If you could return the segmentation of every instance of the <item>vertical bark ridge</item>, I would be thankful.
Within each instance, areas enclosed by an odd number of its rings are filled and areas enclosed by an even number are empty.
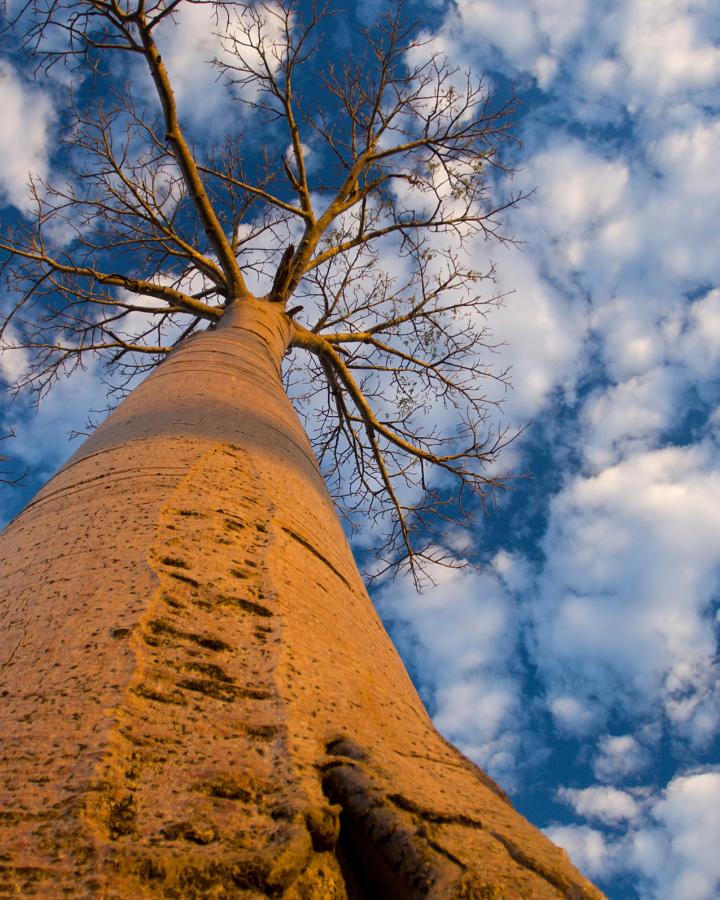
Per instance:
[[[144,617],[129,636],[137,666],[117,716],[117,727],[87,814],[95,833],[103,870],[112,872],[108,889],[137,897],[158,891],[165,896],[207,896],[207,892],[250,892],[262,897],[286,890],[309,866],[313,843],[305,820],[309,804],[288,756],[285,712],[278,693],[276,669],[282,628],[275,611],[276,599],[268,569],[274,506],[250,455],[230,446],[210,449],[178,485],[160,514],[155,545],[149,557],[160,583]],[[327,858],[325,881],[333,878]]]

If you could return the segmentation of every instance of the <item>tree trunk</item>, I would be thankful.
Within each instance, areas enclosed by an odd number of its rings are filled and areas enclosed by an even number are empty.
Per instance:
[[[124,401],[0,537],[0,657],[1,735],[0,892],[30,896],[125,897],[445,898],[600,897],[563,854],[515,812],[499,789],[435,731],[363,587],[306,436],[281,386],[280,367],[290,326],[278,303],[246,301],[231,308],[216,330],[187,340]]]

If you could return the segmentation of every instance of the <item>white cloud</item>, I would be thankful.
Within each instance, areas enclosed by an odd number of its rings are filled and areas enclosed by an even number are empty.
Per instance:
[[[498,289],[511,292],[500,309],[493,313],[491,320],[493,339],[499,343],[497,368],[511,364],[510,380],[513,387],[503,401],[503,410],[518,426],[538,415],[558,385],[569,394],[573,392],[580,363],[580,354],[588,323],[586,309],[543,279],[536,261],[530,253],[501,249],[494,254],[498,267]]]
[[[681,418],[691,392],[696,391],[709,402],[714,397],[716,380],[720,375],[720,291],[712,290],[692,303],[660,301],[654,306],[617,298],[603,307],[594,318],[594,323],[605,338],[604,348],[609,375],[619,380],[591,391],[581,411],[580,421],[583,431],[582,451],[586,463],[593,472],[610,466],[633,454],[660,446],[664,436]]]
[[[21,210],[26,211],[30,205],[28,182],[31,175],[43,177],[47,176],[49,132],[54,118],[53,105],[49,96],[39,88],[23,80],[9,62],[0,59],[0,103],[3,121],[0,131],[0,155],[2,162],[0,169],[0,190],[6,199]]]
[[[488,49],[493,47],[503,63],[513,74],[526,73],[534,77],[545,90],[564,74],[563,93],[573,96],[576,84],[581,85],[586,96],[580,105],[587,105],[588,92],[612,97],[633,110],[688,92],[703,91],[715,85],[720,67],[720,51],[717,46],[719,28],[712,0],[632,0],[621,4],[607,0],[590,4],[583,0],[458,0],[445,20],[439,40],[455,59],[473,57],[479,52],[486,57]]]
[[[526,559],[520,555],[501,550],[495,556],[492,561],[493,570],[501,579],[512,594],[519,595],[526,593],[532,586],[532,568]]]
[[[596,302],[592,324],[596,333],[601,336],[603,359],[609,378],[617,384],[635,376],[641,376],[667,360],[668,348],[663,327],[663,317],[668,309],[674,314],[678,304],[666,295],[649,294],[642,290],[634,291],[634,285],[630,282],[621,294]]]
[[[515,70],[532,72],[543,86],[547,85],[556,74],[558,57],[581,30],[587,16],[587,3],[583,0],[568,3],[561,0],[538,0],[534,3],[527,3],[520,0],[458,0],[447,20],[441,36],[446,43],[453,45],[453,57],[461,48],[480,47],[485,51],[490,46],[496,48]]]
[[[716,378],[720,370],[720,289],[714,289],[699,299],[689,308],[687,329],[682,338],[678,354],[684,361],[691,373],[699,380]]]
[[[611,875],[616,867],[616,854],[615,849],[602,832],[587,826],[569,825],[553,825],[543,830],[553,842],[567,850],[572,860],[578,868],[591,878],[605,878]]]
[[[20,346],[18,342],[18,337],[13,327],[8,325],[3,336],[0,340],[0,379],[9,385],[14,385],[21,376],[27,371],[30,362],[28,351]]]
[[[587,698],[580,698],[566,694],[558,694],[548,699],[548,707],[558,728],[577,735],[590,733],[597,725],[597,712]]]
[[[654,168],[655,182],[636,194],[634,219],[638,222],[638,230],[644,237],[642,245],[648,259],[656,260],[665,276],[687,282],[716,282],[720,274],[720,262],[709,246],[708,235],[717,234],[717,221],[720,214],[720,197],[707,187],[717,181],[715,161],[720,151],[720,122],[697,114],[689,123],[663,131],[659,137],[647,147],[649,162]]]
[[[713,14],[713,5],[705,0],[634,0],[626,5],[624,18],[619,19],[620,29],[617,36],[619,52],[627,67],[631,86],[645,98],[678,94],[715,85],[720,70],[720,50],[713,43],[713,35],[717,36],[717,21]]]
[[[550,227],[554,236],[565,240],[585,235],[592,231],[618,209],[628,183],[629,172],[624,160],[602,157],[580,141],[570,139],[568,135],[561,135],[558,140],[526,161],[523,167],[523,183],[537,185],[538,201],[526,215],[531,215],[533,210],[538,210],[544,227]]]
[[[584,405],[582,416],[585,433],[583,444],[583,454],[590,467],[596,471],[619,462],[631,455],[657,446],[661,434],[672,422],[684,387],[682,379],[669,367],[662,366],[607,389],[595,392]]]
[[[173,85],[178,106],[183,117],[197,127],[210,127],[216,130],[226,128],[228,115],[236,117],[240,112],[239,106],[230,107],[234,94],[250,99],[257,95],[257,85],[229,85],[230,80],[244,78],[240,73],[224,75],[216,63],[232,66],[237,63],[236,53],[241,54],[246,63],[261,69],[259,56],[256,50],[247,45],[246,30],[255,43],[260,35],[268,51],[267,57],[273,71],[279,70],[283,36],[281,18],[275,5],[271,3],[218,9],[211,4],[185,4],[181,5],[172,20],[166,19],[158,38]],[[257,22],[262,22],[260,33],[257,28]]]
[[[598,743],[598,750],[593,761],[593,769],[596,779],[607,782],[618,782],[635,777],[647,767],[649,761],[647,753],[635,737],[629,734],[612,736],[608,735],[601,737]]]
[[[13,456],[29,467],[34,478],[48,478],[78,447],[77,442],[71,442],[70,436],[72,432],[84,433],[90,417],[95,423],[105,417],[107,387],[101,380],[100,366],[91,361],[85,369],[78,369],[67,378],[61,378],[37,409],[30,409],[23,403],[5,405],[4,426],[13,428],[17,434],[12,447]]]
[[[720,890],[720,858],[717,849],[720,844],[720,772],[710,769],[674,777],[662,793],[639,804],[627,793],[605,788],[590,788],[581,791],[563,790],[560,795],[582,816],[599,819],[614,824],[629,820],[625,831],[619,835],[609,835],[587,825],[553,825],[545,830],[551,839],[567,850],[575,863],[591,877],[606,878],[618,873],[635,872],[639,877],[638,890],[642,900],[714,900]]]
[[[635,798],[629,792],[610,787],[592,787],[580,790],[561,787],[558,792],[559,798],[571,806],[579,816],[598,820],[603,823],[614,825],[632,820],[639,815],[640,807]]]
[[[459,64],[497,66],[510,76],[529,74],[546,92],[545,103],[523,121],[526,150],[517,179],[523,189],[537,188],[533,199],[514,212],[508,229],[526,241],[523,254],[495,252],[500,289],[517,289],[493,324],[512,368],[513,391],[504,404],[513,417],[533,419],[557,398],[582,400],[568,430],[555,420],[555,439],[585,468],[565,471],[562,490],[552,500],[536,588],[530,578],[521,589],[529,619],[526,636],[555,726],[582,739],[585,751],[596,744],[591,764],[598,780],[618,785],[649,772],[664,729],[681,741],[686,758],[713,738],[720,725],[720,684],[714,657],[720,552],[714,536],[720,531],[720,468],[711,433],[720,419],[717,409],[694,446],[666,447],[670,433],[676,439],[687,414],[716,405],[720,360],[720,266],[716,250],[720,204],[716,185],[720,135],[716,114],[720,27],[713,2],[676,0],[552,4],[459,0],[448,14],[437,42]],[[587,873],[601,878],[635,869],[644,872],[648,898],[657,890],[650,867],[594,827],[564,832]],[[678,862],[675,896],[708,897]],[[637,845],[659,848],[652,835],[669,832],[652,818],[636,834]],[[598,794],[576,793],[573,798],[600,821]],[[633,722],[634,733],[607,735],[615,713]]]
[[[519,686],[514,676],[517,634],[510,597],[494,567],[481,572],[474,569],[449,569],[438,566],[430,573],[437,583],[418,594],[410,579],[399,578],[376,593],[375,598],[381,615],[388,621],[405,657],[419,675],[421,692],[430,699],[434,720],[439,729],[494,776],[502,778],[505,785],[515,777],[517,724],[521,717],[518,706]]]
[[[576,477],[552,500],[550,525],[543,545],[547,561],[539,580],[539,596],[532,608],[535,654],[552,697],[568,697],[597,717],[598,724],[613,710],[651,718],[664,710],[677,733],[702,745],[717,726],[720,711],[710,604],[717,591],[720,554],[715,537],[720,529],[720,470],[714,445],[707,443],[638,453],[592,477]],[[568,716],[560,714],[561,725],[568,727]],[[578,718],[577,730],[584,730],[587,723]]]
[[[458,27],[469,41],[478,37],[500,48],[511,61],[522,64],[536,56],[539,50],[536,31],[532,19],[532,12],[525,4],[513,1],[501,5],[487,0],[462,0],[457,5]]]
[[[654,897],[658,900],[674,900],[681,897],[690,900],[713,900],[720,891],[720,791],[720,771],[706,771],[673,779],[660,799],[652,808],[652,815],[658,824],[657,830],[641,831],[633,841],[632,850],[634,861],[649,880],[652,889],[644,895]]]

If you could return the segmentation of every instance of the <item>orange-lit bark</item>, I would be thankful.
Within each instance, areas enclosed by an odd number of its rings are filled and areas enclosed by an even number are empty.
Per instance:
[[[1,749],[0,890],[25,896],[212,897],[600,897],[558,849],[516,813],[493,783],[436,733],[369,600],[299,420],[283,391],[279,369],[291,328],[279,304],[248,300],[231,307],[216,330],[187,340],[113,413],[0,537],[0,639]]]

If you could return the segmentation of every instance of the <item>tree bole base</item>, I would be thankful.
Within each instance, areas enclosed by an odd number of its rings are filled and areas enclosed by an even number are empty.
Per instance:
[[[567,856],[511,808],[502,791],[435,731],[367,595],[302,429],[280,385],[278,356],[270,354],[260,329],[229,327],[189,341],[130,396],[3,534],[0,543],[5,598],[0,626],[3,751],[0,760],[0,894],[44,897],[181,898],[277,896],[291,898],[596,898],[602,895],[571,866]]]

